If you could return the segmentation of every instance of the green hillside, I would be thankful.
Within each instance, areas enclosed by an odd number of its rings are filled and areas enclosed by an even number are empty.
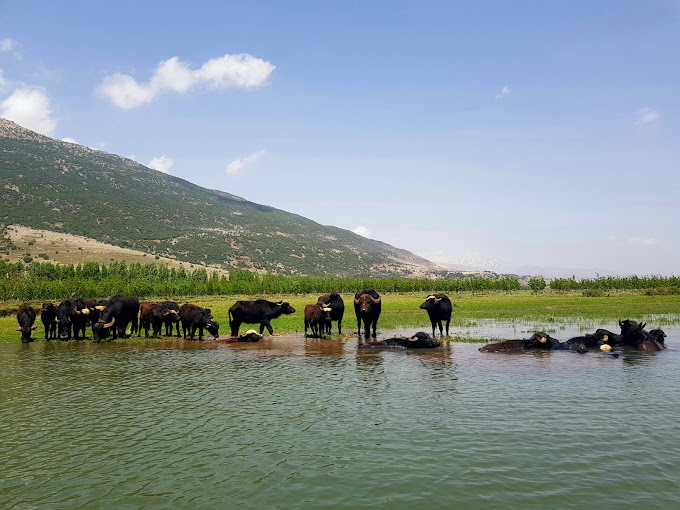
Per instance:
[[[4,227],[13,224],[84,236],[117,246],[131,248],[188,262],[220,265],[225,268],[260,270],[285,274],[382,276],[389,275],[407,276],[438,273],[442,268],[405,250],[400,250],[384,243],[363,238],[347,230],[319,224],[303,217],[270,207],[250,202],[228,193],[202,188],[184,180],[148,168],[127,158],[52,139],[0,118],[0,223]]]

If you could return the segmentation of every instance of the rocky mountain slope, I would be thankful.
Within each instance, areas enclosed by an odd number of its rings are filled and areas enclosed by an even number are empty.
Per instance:
[[[236,268],[291,274],[321,275],[404,276],[442,273],[444,268],[406,251],[381,242],[363,238],[347,230],[319,224],[304,217],[252,202],[225,192],[202,188],[182,179],[153,170],[127,158],[50,138],[21,127],[10,121],[0,119],[0,226],[17,225],[82,236],[113,245],[186,262],[209,264],[227,269]]]

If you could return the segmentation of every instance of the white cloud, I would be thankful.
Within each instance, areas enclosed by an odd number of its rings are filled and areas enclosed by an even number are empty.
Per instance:
[[[239,173],[242,169],[255,163],[261,159],[264,155],[266,151],[262,150],[257,152],[240,159],[233,160],[232,162],[227,165],[226,170],[227,175],[235,175]]]
[[[638,111],[638,117],[634,124],[641,125],[652,124],[659,120],[660,114],[656,111],[650,108],[643,108]]]
[[[78,143],[74,138],[68,137],[64,137],[66,138],[62,138],[61,141],[74,144],[78,144]]]
[[[51,117],[51,111],[47,96],[43,91],[38,89],[25,87],[25,88],[16,89],[10,96],[0,103],[0,116],[13,121],[24,127],[46,135],[52,135],[56,127],[57,121]]]
[[[496,100],[500,100],[506,97],[510,92],[509,85],[508,87],[507,85],[503,87],[499,93],[495,96]]]
[[[22,58],[21,54],[17,50],[19,44],[14,40],[10,38],[7,38],[0,40],[0,53],[11,52],[15,58],[20,59]]]
[[[353,231],[354,233],[359,235],[363,237],[369,238],[371,235],[371,233],[366,227],[362,226],[357,226]]]
[[[622,242],[626,243],[630,245],[641,246],[653,246],[658,244],[658,239],[654,238],[648,238],[632,237],[622,238],[614,235],[610,235],[607,239],[611,242]]]
[[[147,165],[149,168],[168,174],[174,163],[172,159],[167,157],[165,155],[153,158]]]
[[[16,41],[10,38],[7,38],[0,40],[0,52],[9,52],[13,50],[16,46]]]
[[[98,89],[99,93],[120,108],[129,109],[138,107],[153,100],[157,95],[167,92],[185,93],[195,86],[206,85],[215,88],[235,87],[254,88],[265,85],[275,66],[268,62],[248,54],[227,54],[222,57],[211,59],[204,63],[200,69],[191,70],[187,64],[174,57],[160,63],[151,79],[148,83],[139,83],[131,76],[118,73],[106,77]]]

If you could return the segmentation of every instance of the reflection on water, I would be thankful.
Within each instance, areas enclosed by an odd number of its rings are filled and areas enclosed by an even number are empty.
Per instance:
[[[479,344],[447,343],[435,350],[357,350],[357,339],[305,339],[300,335],[268,337],[255,344],[169,340],[101,344],[81,343],[0,344],[0,466],[0,507],[224,507],[263,508],[281,507],[412,508],[417,505],[435,507],[588,507],[596,505],[671,508],[680,505],[679,429],[680,327],[666,328],[670,349],[656,354],[625,352],[618,358],[600,353],[537,352],[514,354],[479,353]],[[480,321],[470,336],[504,338],[528,336],[532,324],[488,324]],[[555,326],[563,340],[581,332],[577,324]],[[616,325],[594,324],[588,330],[604,327],[617,331]],[[383,335],[413,334],[412,329]]]

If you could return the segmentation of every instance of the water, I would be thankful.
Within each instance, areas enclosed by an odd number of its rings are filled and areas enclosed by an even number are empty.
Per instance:
[[[479,344],[452,343],[431,351],[357,351],[355,339],[304,340],[300,335],[269,337],[257,344],[228,344],[217,342],[157,341],[103,344],[75,343],[0,344],[0,508],[170,508],[413,508],[417,503],[432,508],[583,507],[601,504],[626,508],[667,508],[680,506],[680,431],[677,424],[680,417],[680,326],[667,326],[669,350],[655,354],[629,352],[617,359],[603,354],[547,353],[499,354],[478,352]],[[498,325],[516,331],[521,335],[522,325]],[[559,325],[560,339],[569,336]]]

